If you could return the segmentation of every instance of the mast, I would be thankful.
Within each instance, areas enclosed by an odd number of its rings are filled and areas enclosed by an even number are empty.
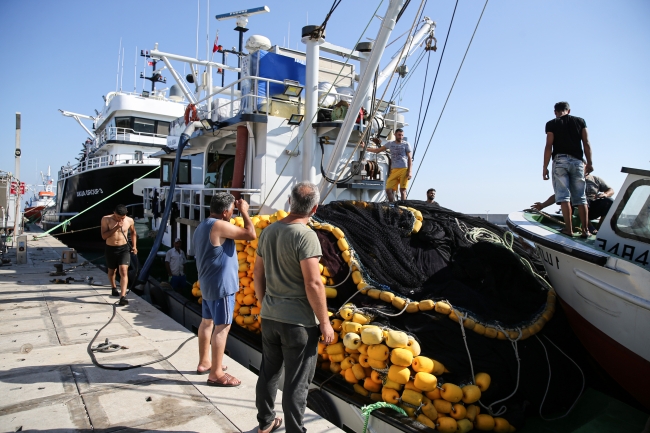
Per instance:
[[[383,20],[372,50],[368,59],[366,68],[360,79],[359,85],[350,105],[348,112],[345,118],[332,152],[332,156],[328,163],[326,172],[329,177],[336,177],[335,171],[351,135],[357,116],[365,98],[369,91],[373,81],[374,73],[377,69],[389,38],[395,26],[397,16],[404,5],[404,0],[391,0]],[[328,183],[325,179],[322,179],[319,188],[322,195]]]

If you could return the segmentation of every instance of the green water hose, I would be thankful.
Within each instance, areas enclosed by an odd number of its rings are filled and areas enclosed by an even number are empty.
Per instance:
[[[388,408],[392,409],[396,411],[404,416],[407,416],[406,412],[401,408],[393,404],[388,403],[384,402],[378,402],[373,404],[364,406],[361,409],[362,414],[365,418],[364,422],[363,433],[366,433],[371,413],[375,410],[383,408]]]

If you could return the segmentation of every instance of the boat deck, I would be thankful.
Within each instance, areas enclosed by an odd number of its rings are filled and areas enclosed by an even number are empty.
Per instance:
[[[78,280],[69,284],[56,284],[50,274],[66,246],[50,235],[32,242],[31,235],[28,244],[28,265],[15,265],[15,250],[10,250],[11,265],[0,266],[0,431],[104,431],[249,432],[257,430],[256,411],[254,403],[256,375],[226,356],[229,372],[241,380],[243,384],[235,388],[215,388],[206,385],[206,376],[195,375],[197,360],[197,339],[191,340],[169,360],[127,371],[111,371],[94,367],[87,353],[87,345],[95,334],[111,317],[114,298],[109,297],[107,283],[107,275],[95,266],[79,266],[66,274]],[[99,363],[122,366],[144,363],[170,354],[193,333],[132,293],[129,306],[118,308],[116,318],[99,336],[95,344],[107,338],[125,347],[118,352],[96,355]],[[306,425],[310,432],[341,431],[307,408]],[[277,406],[280,417],[282,393],[278,391]],[[87,277],[95,278],[93,287],[83,280]],[[67,270],[84,261],[80,256],[78,264],[64,265]]]

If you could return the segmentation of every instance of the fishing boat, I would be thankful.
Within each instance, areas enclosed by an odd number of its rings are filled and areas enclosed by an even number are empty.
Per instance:
[[[374,432],[417,431],[433,426],[445,431],[468,431],[473,422],[507,432],[523,424],[525,401],[554,410],[567,410],[580,394],[581,377],[566,358],[554,361],[554,380],[563,380],[563,387],[552,387],[545,403],[551,380],[522,391],[518,383],[538,382],[540,370],[547,371],[545,342],[554,339],[555,292],[542,277],[545,268],[503,229],[488,222],[419,201],[385,202],[384,184],[389,170],[389,154],[366,155],[359,143],[373,138],[385,144],[395,129],[407,126],[408,109],[380,96],[377,90],[406,73],[406,60],[418,50],[435,50],[435,24],[428,17],[415,21],[402,46],[382,70],[379,65],[404,1],[392,0],[381,18],[381,27],[373,43],[361,42],[351,48],[329,44],[320,26],[306,26],[301,30],[305,52],[278,46],[262,35],[249,36],[239,67],[167,53],[157,43],[149,54],[165,63],[188,102],[183,116],[171,122],[166,148],[151,156],[161,160],[159,184],[145,189],[142,204],[157,233],[153,248],[138,277],[151,301],[189,329],[197,329],[201,320],[200,285],[193,284],[192,294],[180,293],[147,278],[159,248],[179,237],[188,256],[193,256],[192,236],[197,226],[209,216],[210,199],[216,192],[225,191],[249,201],[258,233],[287,215],[289,190],[299,181],[307,180],[320,185],[321,206],[309,225],[318,233],[324,252],[322,275],[328,289],[328,306],[341,341],[335,354],[322,347],[309,405],[321,415],[349,431],[363,431],[362,407],[378,401],[393,403],[406,412],[373,411],[371,426]],[[256,243],[237,243],[241,285],[235,308],[235,321],[227,347],[231,358],[257,372],[261,358],[259,305],[251,288]],[[429,387],[435,379],[443,388],[474,389],[487,370],[495,385],[483,395],[481,416],[474,396],[465,400],[472,413],[466,418],[461,407],[446,411],[446,399],[437,417],[432,401],[441,400],[438,386]],[[361,362],[362,325],[384,330],[368,340],[392,354],[370,367]],[[423,367],[419,389],[408,373],[414,362],[427,364],[435,357],[438,378],[431,379],[433,368]],[[213,70],[238,72],[238,79],[220,87],[211,85]],[[239,32],[246,31],[248,11],[235,12]],[[193,73],[183,79],[173,64],[188,63]],[[363,380],[358,365],[354,377],[345,371],[354,363],[365,367]],[[211,91],[191,92],[189,84]],[[233,218],[232,224],[243,224],[241,218]]]
[[[42,218],[45,230],[67,231],[66,243],[77,248],[93,248],[103,245],[97,228],[102,216],[111,212],[116,204],[125,204],[129,209],[129,214],[137,218],[143,215],[141,202],[144,188],[158,184],[160,160],[151,156],[166,145],[171,122],[183,114],[184,106],[183,97],[177,86],[156,90],[155,84],[167,82],[162,75],[162,68],[156,68],[156,62],[149,60],[147,52],[141,54],[146,57],[153,70],[149,79],[152,84],[151,90],[138,93],[119,90],[107,93],[103,98],[103,109],[92,116],[61,110],[61,115],[75,119],[88,136],[77,159],[79,163],[62,166],[58,172],[56,203],[45,211]],[[88,128],[81,120],[92,121],[92,127]],[[86,230],[97,229],[96,235],[89,235]]]
[[[647,391],[650,384],[650,266],[650,170],[623,167],[622,172],[628,174],[618,195],[596,234],[586,240],[561,234],[562,223],[551,216],[531,211],[514,212],[509,215],[507,224],[518,235],[534,243],[543,261],[550,281],[557,292],[573,329],[589,352],[608,373],[643,405],[650,410],[650,397]]]

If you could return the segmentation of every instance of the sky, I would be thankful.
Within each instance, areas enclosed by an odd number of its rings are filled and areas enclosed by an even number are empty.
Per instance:
[[[427,188],[435,187],[440,205],[465,213],[507,214],[546,199],[552,192],[551,182],[542,180],[545,123],[553,117],[554,102],[569,101],[573,114],[586,120],[593,151],[594,175],[600,176],[618,192],[625,178],[621,166],[650,169],[650,144],[643,126],[650,116],[650,27],[650,2],[643,0],[610,1],[490,0],[488,4],[437,129],[432,134],[484,4],[484,0],[459,0],[413,166],[423,166],[413,183],[409,198],[424,199]],[[71,1],[24,0],[19,2],[0,1],[0,52],[4,59],[0,80],[4,88],[0,97],[0,170],[14,172],[15,112],[22,112],[21,177],[29,184],[39,184],[39,173],[51,166],[53,173],[77,156],[86,135],[73,119],[62,117],[57,109],[89,114],[102,107],[102,95],[115,90],[120,39],[125,50],[122,89],[142,91],[142,80],[134,80],[134,64],[137,46],[137,76],[143,68],[139,49],[151,49],[157,41],[160,50],[188,56],[196,56],[197,10],[199,6],[199,58],[206,57],[206,42],[211,46],[218,28],[222,45],[233,48],[237,43],[234,21],[217,22],[213,15],[234,11],[233,3],[214,0]],[[258,33],[269,37],[273,43],[303,49],[298,37],[301,26],[321,23],[332,4],[326,1],[240,0],[235,5],[241,9],[267,5],[272,13],[250,17],[247,36]],[[432,53],[425,84],[426,58],[415,71],[399,96],[401,105],[409,108],[405,136],[414,143],[422,96],[426,107],[456,0],[428,0],[423,13],[437,23],[438,52]],[[342,1],[327,24],[327,41],[352,48],[381,0]],[[421,3],[413,0],[397,26],[391,40],[409,28]],[[380,23],[375,18],[361,40],[375,39]],[[389,0],[384,0],[379,9],[382,15]],[[399,42],[387,49],[390,55]],[[170,86],[173,78],[164,72]],[[225,81],[237,79],[233,73]],[[408,63],[412,68],[416,55]]]

